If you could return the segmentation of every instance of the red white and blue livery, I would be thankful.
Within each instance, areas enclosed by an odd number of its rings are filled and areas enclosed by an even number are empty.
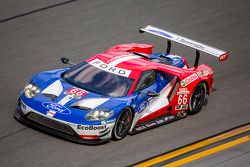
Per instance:
[[[117,45],[78,64],[71,63],[68,58],[62,58],[63,63],[71,65],[68,67],[51,71],[47,71],[36,74],[25,87],[21,93],[17,109],[15,113],[15,118],[25,124],[35,128],[67,139],[75,142],[91,144],[95,144],[102,143],[111,139],[118,140],[123,138],[128,134],[132,134],[186,117],[189,114],[194,114],[200,111],[204,103],[207,96],[211,93],[213,85],[213,70],[205,64],[199,65],[200,51],[213,55],[221,61],[228,59],[228,53],[204,44],[158,28],[148,25],[140,28],[140,32],[146,32],[167,39],[168,46],[166,53],[152,53],[153,44],[138,44],[136,43]],[[194,67],[189,66],[185,58],[174,54],[170,54],[171,41],[179,43],[190,47],[196,49],[196,58]]]

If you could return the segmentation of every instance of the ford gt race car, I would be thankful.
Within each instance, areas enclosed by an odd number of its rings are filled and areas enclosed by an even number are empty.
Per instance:
[[[166,53],[152,53],[153,45],[147,44],[124,44],[115,46],[102,53],[96,55],[87,60],[77,64],[71,63],[68,58],[61,58],[62,62],[71,66],[65,68],[38,73],[32,78],[22,91],[18,102],[18,106],[15,113],[15,118],[25,124],[57,136],[59,136],[78,143],[95,144],[102,143],[111,139],[118,140],[123,138],[128,134],[133,134],[186,117],[189,114],[197,114],[201,109],[207,96],[211,93],[213,85],[213,70],[208,66],[204,64],[199,65],[200,51],[207,53],[216,57],[221,61],[228,59],[228,52],[223,51],[150,25],[140,28],[140,32],[146,32],[166,39],[168,45]],[[171,41],[196,49],[196,56],[194,67],[189,66],[185,58],[174,54],[170,53],[171,45]]]

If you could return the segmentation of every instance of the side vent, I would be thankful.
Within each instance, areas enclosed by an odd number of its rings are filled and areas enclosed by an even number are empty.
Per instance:
[[[171,102],[175,95],[179,86],[180,82],[179,78],[178,78],[173,89],[172,90],[169,97],[169,102]]]

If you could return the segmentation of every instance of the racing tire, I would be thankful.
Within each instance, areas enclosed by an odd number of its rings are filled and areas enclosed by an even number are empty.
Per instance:
[[[112,139],[115,140],[120,140],[122,139],[127,135],[130,128],[132,124],[132,120],[133,116],[131,109],[127,108],[124,108],[126,109],[123,109],[118,117],[112,132]]]
[[[206,98],[206,87],[205,83],[199,83],[195,88],[190,98],[189,105],[189,107],[188,114],[192,115],[197,113],[201,110]]]

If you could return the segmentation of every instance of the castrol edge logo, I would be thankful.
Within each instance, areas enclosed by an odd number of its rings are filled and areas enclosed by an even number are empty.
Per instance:
[[[189,76],[181,81],[181,86],[184,87],[196,80],[200,77],[204,77],[209,75],[213,73],[209,70],[202,70],[200,71],[199,71]]]
[[[181,81],[181,86],[184,87],[196,80],[198,79],[198,75],[195,73],[191,75]]]
[[[105,63],[101,61],[101,60],[97,58],[98,59],[95,59],[89,62],[89,64],[90,64],[102,70],[122,76],[127,77],[130,75],[131,71],[132,70],[128,70],[116,67],[114,65],[108,64]]]

